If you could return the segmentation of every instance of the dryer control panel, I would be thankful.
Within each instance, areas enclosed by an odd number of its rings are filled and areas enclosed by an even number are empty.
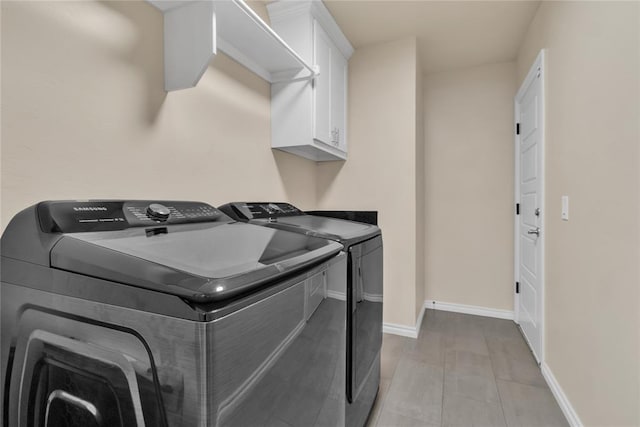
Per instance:
[[[270,202],[233,202],[220,207],[220,210],[234,219],[242,221],[246,221],[256,219],[264,219],[303,215],[304,213],[294,206],[288,203]]]
[[[37,209],[40,225],[44,232],[61,232],[66,233],[121,230],[126,228],[203,222],[226,221],[231,219],[214,207],[202,202],[178,201],[148,201],[82,200],[80,201],[49,201],[39,203]]]

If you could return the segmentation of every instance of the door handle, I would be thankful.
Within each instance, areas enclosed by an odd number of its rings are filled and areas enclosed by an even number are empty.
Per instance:
[[[534,229],[529,229],[527,232],[527,234],[535,234],[537,236],[541,235],[540,234],[540,229],[541,228],[537,227]]]
[[[50,409],[53,402],[57,399],[74,406],[81,410],[85,411],[91,414],[98,425],[102,426],[103,422],[101,414],[95,405],[83,399],[59,389],[57,389],[50,393],[48,397],[45,415],[45,426],[49,426]]]

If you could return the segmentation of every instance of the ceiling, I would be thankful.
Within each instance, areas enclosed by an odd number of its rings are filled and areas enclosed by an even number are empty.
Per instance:
[[[442,1],[420,0],[409,1],[349,0],[323,0],[346,36],[355,48],[411,36],[416,36],[423,72],[427,73],[507,61],[515,59],[519,47],[541,1],[511,1]]]

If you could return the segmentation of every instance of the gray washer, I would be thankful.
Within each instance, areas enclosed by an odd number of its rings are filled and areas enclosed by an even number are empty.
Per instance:
[[[332,323],[344,321],[345,304],[328,298],[319,302],[313,313],[306,312],[308,288],[328,271],[347,269],[342,245],[334,241],[235,222],[208,204],[196,202],[116,200],[42,202],[15,215],[2,236],[0,290],[2,322],[0,407],[4,425],[18,426],[49,425],[81,426],[106,425],[147,426],[201,426],[265,424],[320,425],[344,423],[344,402],[337,398],[344,383],[327,379],[343,377],[345,362],[337,355],[344,350],[344,331]]]

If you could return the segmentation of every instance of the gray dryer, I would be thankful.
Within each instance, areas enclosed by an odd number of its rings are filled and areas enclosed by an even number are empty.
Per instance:
[[[383,247],[381,231],[376,225],[306,214],[291,204],[275,202],[234,202],[219,207],[219,209],[234,219],[275,229],[291,231],[304,235],[330,239],[344,245],[348,257],[346,274],[347,286],[346,295],[338,289],[330,290],[343,297],[347,301],[346,326],[347,333],[346,352],[346,368],[345,391],[347,401],[346,420],[348,426],[360,426],[364,425],[374,404],[380,381],[380,355],[382,339],[383,271]]]

